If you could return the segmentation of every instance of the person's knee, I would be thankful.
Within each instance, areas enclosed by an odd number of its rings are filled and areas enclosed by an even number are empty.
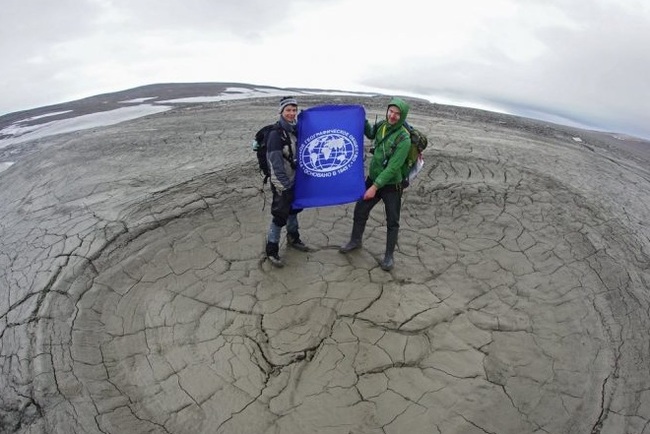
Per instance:
[[[276,226],[281,227],[283,227],[287,225],[287,216],[283,216],[275,215],[273,217],[273,222]]]
[[[396,216],[392,215],[394,216],[387,216],[387,228],[389,229],[398,230],[400,226],[399,217],[400,216]]]

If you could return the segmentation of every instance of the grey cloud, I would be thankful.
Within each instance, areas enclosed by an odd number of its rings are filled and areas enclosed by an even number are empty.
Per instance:
[[[650,27],[643,15],[635,16],[623,8],[599,7],[594,4],[570,15],[575,21],[575,29],[548,27],[538,31],[537,38],[546,48],[545,53],[529,62],[512,62],[499,46],[487,46],[474,57],[459,59],[412,59],[398,71],[375,71],[367,76],[366,85],[380,87],[398,87],[404,91],[484,104],[506,111],[518,110],[528,113],[545,113],[549,116],[559,116],[587,126],[599,125],[614,130],[624,130],[650,138],[650,127],[643,127],[650,108],[650,53],[642,48],[650,42]]]
[[[123,0],[114,2],[114,7],[129,18],[129,24],[144,30],[149,29],[182,28],[190,30],[196,29],[210,33],[226,33],[246,39],[260,38],[266,31],[283,26],[292,17],[288,12],[294,7],[300,7],[300,1],[286,1],[281,4],[260,0],[216,1],[204,0],[189,0],[166,2],[164,7],[160,7],[160,0]]]
[[[47,1],[30,1],[11,0],[3,2],[2,9],[3,20],[0,29],[0,48],[3,53],[37,53],[42,50],[45,45],[62,41],[75,37],[80,33],[92,30],[94,20],[101,15],[101,8],[95,2],[89,1],[63,0],[53,2]]]
[[[619,3],[603,0],[566,2],[558,0],[529,0],[541,8],[553,7],[560,24],[537,28],[531,36],[544,51],[530,60],[514,60],[502,43],[505,29],[489,21],[481,24],[483,39],[468,52],[442,58],[415,56],[366,72],[354,82],[371,87],[444,98],[512,112],[544,114],[566,118],[585,125],[596,124],[608,128],[639,132],[647,123],[643,118],[650,110],[650,55],[645,47],[650,43],[649,10],[640,13],[631,7],[635,0]],[[223,1],[193,0],[159,2],[152,0],[63,0],[56,2],[10,0],[3,8],[3,16],[12,17],[0,26],[0,47],[4,55],[0,75],[1,104],[14,110],[68,100],[73,96],[88,96],[95,89],[106,91],[114,78],[110,73],[116,70],[122,75],[120,85],[128,78],[147,80],[152,69],[170,67],[161,60],[184,59],[194,46],[210,47],[211,41],[263,41],[270,35],[290,30],[302,9],[332,4],[323,0],[292,0],[279,4],[258,0]],[[373,63],[374,49],[359,56],[358,64]],[[521,6],[521,15],[513,20],[531,21],[530,10]],[[219,52],[205,53],[206,58],[218,59]],[[404,45],[419,42],[411,40],[404,34]],[[380,41],[371,41],[375,48],[380,49]],[[650,137],[650,131],[642,131],[643,136]],[[332,57],[336,57],[338,48],[333,48]]]

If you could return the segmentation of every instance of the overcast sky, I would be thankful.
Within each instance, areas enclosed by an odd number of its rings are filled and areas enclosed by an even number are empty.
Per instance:
[[[237,82],[283,87],[306,87],[420,96],[439,103],[477,107],[650,138],[650,0],[394,0],[286,0],[279,2],[260,0],[3,0],[0,22],[0,115],[148,84],[178,82]]]

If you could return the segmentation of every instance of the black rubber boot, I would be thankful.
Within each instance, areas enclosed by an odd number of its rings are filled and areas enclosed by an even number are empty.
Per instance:
[[[363,233],[365,229],[365,224],[354,222],[350,239],[347,243],[339,248],[339,253],[347,253],[354,250],[358,249],[362,247],[362,239]]]
[[[267,257],[272,265],[276,267],[280,268],[284,266],[283,262],[279,255],[279,244],[277,243],[267,242],[266,247],[266,253]]]
[[[386,249],[385,254],[383,259],[380,263],[380,267],[385,271],[389,271],[393,269],[394,265],[394,260],[393,256],[395,247],[397,243],[398,233],[399,231],[396,230],[387,232]]]
[[[385,271],[389,271],[393,269],[394,265],[394,261],[393,254],[391,253],[386,252],[384,257],[380,264],[381,269]]]
[[[308,246],[306,246],[300,238],[300,235],[298,231],[291,233],[287,233],[287,244],[292,247],[300,251],[307,252],[311,250]]]

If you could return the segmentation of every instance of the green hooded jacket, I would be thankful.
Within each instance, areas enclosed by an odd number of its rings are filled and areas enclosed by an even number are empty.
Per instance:
[[[401,116],[398,122],[391,127],[386,120],[384,120],[372,126],[366,118],[364,134],[367,138],[374,141],[374,152],[369,167],[369,177],[377,188],[381,188],[387,185],[400,185],[403,179],[402,169],[411,149],[410,134],[404,125],[410,106],[402,99],[394,97],[390,101],[387,107],[396,106],[401,110]]]

